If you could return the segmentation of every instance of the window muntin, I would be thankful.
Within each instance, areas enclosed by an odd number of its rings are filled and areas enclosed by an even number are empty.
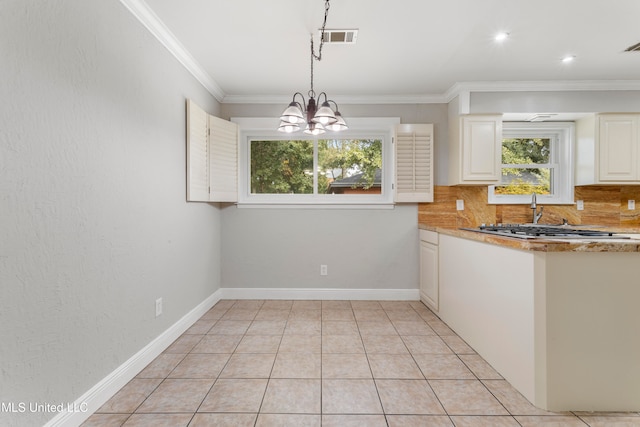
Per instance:
[[[545,203],[566,204],[573,203],[573,123],[548,122],[542,123],[526,123],[504,122],[503,127],[502,160],[502,184],[489,187],[489,203],[512,204],[530,203],[532,192],[538,195],[538,202]]]

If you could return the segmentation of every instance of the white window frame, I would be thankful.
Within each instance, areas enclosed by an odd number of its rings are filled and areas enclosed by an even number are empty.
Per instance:
[[[393,208],[393,198],[394,156],[392,142],[394,127],[400,122],[400,118],[348,118],[349,130],[338,132],[327,132],[319,136],[311,137],[303,133],[285,134],[276,130],[278,125],[277,121],[272,118],[230,118],[239,125],[238,207],[294,207],[311,208],[315,207],[342,208]],[[332,139],[382,139],[382,183],[381,194],[356,194],[352,195],[344,194],[252,194],[250,186],[250,143],[254,140],[315,140]],[[317,164],[317,149],[314,149],[314,165]]]
[[[537,203],[543,204],[574,204],[574,162],[573,157],[575,141],[575,125],[571,122],[503,122],[503,139],[510,138],[551,138],[550,157],[551,163],[534,165],[543,168],[550,167],[554,168],[554,178],[552,184],[551,195],[537,195]],[[531,195],[501,195],[495,194],[495,184],[488,187],[488,204],[531,204]]]

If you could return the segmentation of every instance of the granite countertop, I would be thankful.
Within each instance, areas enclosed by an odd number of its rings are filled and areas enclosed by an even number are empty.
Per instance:
[[[567,239],[557,240],[537,238],[535,239],[524,239],[507,237],[491,234],[487,234],[455,228],[440,227],[419,223],[419,229],[429,230],[439,233],[502,246],[523,250],[547,252],[640,252],[640,230],[634,229],[624,229],[608,230],[616,233],[633,235],[635,238],[627,239],[607,239],[603,240]]]

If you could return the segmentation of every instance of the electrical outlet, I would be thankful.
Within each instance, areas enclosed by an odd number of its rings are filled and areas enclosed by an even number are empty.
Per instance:
[[[161,315],[163,311],[163,303],[162,298],[158,298],[155,302],[155,316],[157,317]]]
[[[459,211],[463,211],[464,209],[464,200],[462,200],[458,199],[460,200],[456,200],[456,210]]]
[[[328,273],[328,269],[327,265],[321,265],[320,268],[320,275],[322,276],[326,276]]]
[[[577,200],[576,203],[576,208],[579,212],[580,211],[584,210],[584,201],[582,200]]]
[[[635,200],[628,200],[628,210],[635,210]]]

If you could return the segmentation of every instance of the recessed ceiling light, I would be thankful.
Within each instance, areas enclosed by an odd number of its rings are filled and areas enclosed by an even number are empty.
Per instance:
[[[575,55],[567,55],[561,59],[562,62],[566,64],[566,63],[570,63],[574,61],[576,57]]]
[[[494,38],[495,41],[500,42],[504,41],[509,37],[509,33],[505,32],[501,32],[497,34],[496,34]]]

